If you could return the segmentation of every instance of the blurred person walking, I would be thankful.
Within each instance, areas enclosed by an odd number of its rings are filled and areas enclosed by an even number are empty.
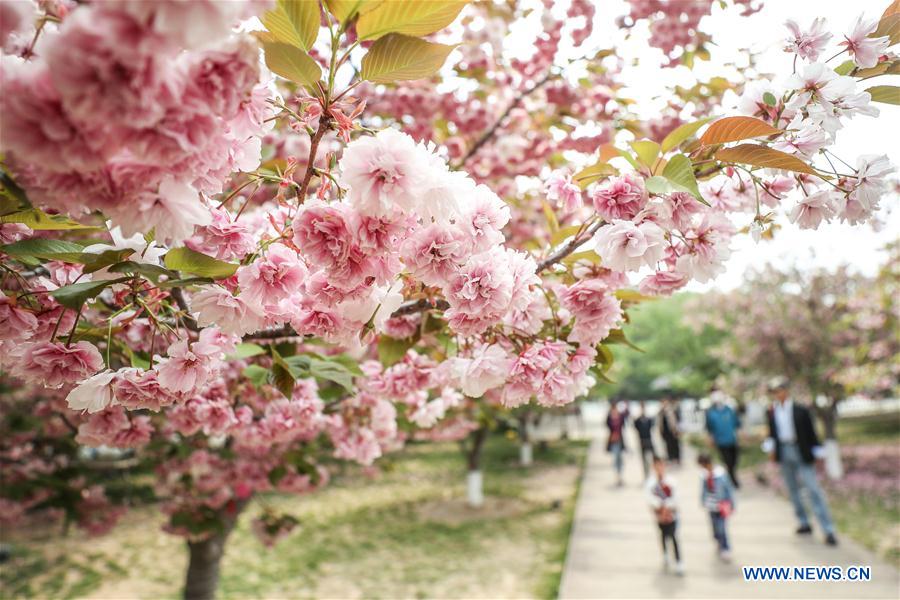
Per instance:
[[[769,453],[772,460],[778,462],[799,523],[796,534],[803,535],[812,533],[806,508],[801,498],[800,489],[804,488],[809,495],[813,511],[825,534],[825,543],[831,546],[837,545],[834,527],[825,495],[819,484],[815,464],[825,456],[815,429],[811,412],[806,406],[794,402],[789,393],[790,384],[787,378],[779,377],[769,381],[768,390],[774,402],[768,412],[769,437],[762,446]]]
[[[623,486],[623,475],[624,461],[623,454],[625,450],[624,435],[625,426],[628,414],[626,407],[623,411],[617,402],[612,402],[609,411],[606,424],[609,431],[609,435],[607,445],[607,451],[612,454],[617,477],[617,486]]]
[[[730,548],[727,531],[727,520],[733,512],[735,504],[731,481],[725,469],[713,463],[711,456],[703,452],[698,458],[698,464],[702,467],[701,496],[701,503],[709,513],[713,536],[718,545],[718,555],[725,563],[730,561]]]
[[[713,444],[718,451],[720,457],[726,468],[731,481],[735,488],[741,488],[737,476],[737,465],[739,457],[738,431],[741,425],[740,418],[735,410],[725,403],[725,393],[713,386],[710,395],[711,405],[707,410],[705,416],[705,427]]]
[[[678,513],[675,483],[673,479],[666,474],[665,462],[660,457],[653,457],[652,462],[653,471],[647,479],[645,485],[645,489],[650,507],[653,511],[660,532],[664,563],[664,569],[669,570],[672,566],[672,560],[669,555],[668,546],[671,544],[676,574],[683,575],[683,567],[677,537]]]
[[[659,416],[660,433],[665,443],[667,459],[676,464],[680,464],[680,429],[679,425],[680,417],[680,413],[676,402],[670,394],[665,394],[662,399]]]
[[[638,434],[640,445],[640,450],[644,475],[645,480],[650,474],[651,466],[656,457],[656,453],[653,446],[652,435],[652,431],[654,423],[654,419],[646,414],[646,405],[643,399],[640,403],[640,411],[638,417],[634,420],[633,424]]]

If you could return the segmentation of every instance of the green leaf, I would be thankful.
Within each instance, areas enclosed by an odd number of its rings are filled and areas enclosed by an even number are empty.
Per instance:
[[[676,189],[672,186],[669,180],[662,176],[653,176],[644,180],[645,188],[651,193],[659,195],[670,193]]]
[[[852,60],[848,60],[837,66],[834,70],[838,75],[848,75],[855,67],[855,62]]]
[[[160,282],[155,285],[161,289],[165,289],[175,287],[184,287],[192,285],[200,285],[214,283],[213,279],[209,277],[190,277],[188,278],[181,278],[168,280],[164,282]]]
[[[379,360],[385,367],[392,365],[401,360],[406,353],[415,343],[415,338],[413,337],[402,339],[397,339],[383,335],[379,338],[377,347]]]
[[[287,398],[291,398],[296,379],[290,366],[274,347],[270,347],[273,360],[271,375],[273,385]]]
[[[711,117],[681,125],[669,133],[663,140],[661,144],[661,149],[663,153],[673,149],[692,136],[705,124],[711,120]]]
[[[353,17],[358,14],[365,14],[380,5],[385,0],[323,0],[324,5],[337,20],[343,24],[345,24]]]
[[[262,346],[252,343],[240,343],[236,345],[234,352],[233,351],[228,357],[230,360],[247,358],[266,353],[266,351]]]
[[[241,374],[250,381],[257,388],[259,388],[268,381],[269,370],[259,365],[248,365]]]
[[[108,272],[136,274],[141,275],[157,283],[162,276],[166,276],[171,280],[177,280],[176,273],[160,266],[146,263],[139,263],[131,261],[125,261],[113,265],[108,268]]]
[[[628,152],[622,149],[616,148],[616,150],[621,157],[625,158],[634,169],[639,170],[641,169],[641,164]]]
[[[603,161],[599,161],[593,165],[581,170],[573,176],[573,181],[583,190],[595,182],[605,177],[618,174],[618,170],[614,167]]]
[[[149,358],[146,353],[133,351],[128,348],[127,352],[129,356],[131,366],[137,368],[145,370],[150,369],[151,364]]]
[[[134,253],[134,249],[127,248],[123,249],[114,249],[108,250],[98,253],[91,253],[83,252],[78,259],[70,262],[78,262],[84,264],[83,272],[88,273],[92,273],[104,268],[121,262],[126,258]]]
[[[339,362],[312,358],[309,364],[309,371],[312,376],[337,383],[349,391],[353,391],[353,375],[347,368],[347,367]]]
[[[548,225],[548,229],[552,235],[559,231],[559,223],[557,218],[551,206],[547,202],[542,200],[542,208]]]
[[[900,86],[880,85],[867,88],[865,91],[871,94],[871,100],[877,102],[900,105]]]
[[[73,310],[79,310],[86,301],[94,298],[98,295],[107,287],[116,283],[120,283],[129,280],[123,277],[118,279],[94,281],[71,284],[54,290],[48,293],[62,305]]]
[[[627,339],[623,330],[621,329],[615,329],[609,332],[611,333],[602,342],[606,344],[623,344],[639,352],[644,352],[644,350],[634,344]]]
[[[670,159],[663,170],[662,174],[677,190],[688,192],[699,201],[707,205],[707,202],[702,198],[693,170],[693,166],[690,158],[683,154],[677,154]]]
[[[24,190],[5,172],[0,172],[0,185],[2,185],[2,195],[14,201],[9,203],[4,203],[4,209],[3,214],[7,214],[7,209],[11,212],[24,208],[31,208],[31,204]]]
[[[419,79],[429,77],[439,70],[455,46],[434,43],[400,34],[390,34],[377,40],[362,59],[361,79],[379,83]]]
[[[22,259],[62,260],[68,262],[75,262],[82,254],[82,246],[68,241],[51,239],[30,239],[0,246],[0,250],[13,258]]]
[[[635,152],[640,162],[649,168],[652,168],[659,155],[661,149],[660,144],[650,140],[642,140],[631,142],[630,145]]]
[[[774,107],[777,103],[776,97],[770,92],[765,92],[763,95],[763,101],[766,105]]]
[[[453,22],[463,7],[467,4],[467,0],[412,0],[396,1],[388,0],[360,16],[356,26],[357,34],[361,40],[377,39],[389,33],[397,33],[412,36],[425,36],[444,28]]]
[[[318,0],[278,0],[276,7],[272,10],[265,13],[262,18],[262,23],[272,35],[276,41],[285,43],[307,51],[314,45],[319,31],[320,21],[320,10]]]
[[[236,272],[238,265],[233,263],[225,262],[185,247],[171,249],[164,257],[164,264],[170,269],[189,273],[205,277],[210,277],[214,279],[224,279],[230,277]]]
[[[276,74],[302,85],[312,87],[321,77],[321,68],[312,57],[300,48],[281,42],[263,41],[263,45],[266,65]]]
[[[0,222],[7,223],[21,223],[33,230],[101,230],[105,228],[100,227],[84,225],[70,219],[62,215],[49,215],[38,209],[32,208],[25,210],[6,214],[0,217]]]

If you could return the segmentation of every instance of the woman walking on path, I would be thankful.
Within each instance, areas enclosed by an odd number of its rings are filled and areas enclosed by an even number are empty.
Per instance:
[[[678,521],[676,494],[674,480],[666,474],[664,461],[657,457],[653,457],[653,472],[647,480],[645,486],[649,503],[654,513],[661,537],[665,569],[669,570],[673,564],[668,552],[668,545],[671,544],[675,563],[675,572],[679,575],[683,575],[683,568],[676,534]]]
[[[624,430],[627,417],[627,410],[624,411],[620,410],[616,403],[612,403],[607,418],[607,427],[609,431],[609,435],[607,445],[607,451],[613,454],[614,464],[617,476],[617,486],[623,486],[623,454],[625,449],[624,440]]]
[[[725,469],[714,464],[710,455],[703,452],[698,458],[698,463],[703,470],[703,476],[701,488],[701,503],[708,512],[710,516],[714,539],[717,541],[719,557],[726,562],[730,562],[730,547],[727,532],[727,520],[732,513],[735,505],[734,496],[730,479]]]
[[[667,457],[669,461],[676,464],[680,464],[680,430],[679,423],[680,417],[677,405],[670,395],[666,395],[662,399],[659,418],[660,428],[660,433],[666,446]]]

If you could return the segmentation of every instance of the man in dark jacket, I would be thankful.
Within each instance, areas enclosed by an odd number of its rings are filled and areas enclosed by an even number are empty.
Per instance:
[[[812,414],[807,407],[793,402],[789,396],[789,382],[783,378],[776,378],[769,383],[769,392],[774,401],[768,412],[769,438],[765,443],[772,459],[778,462],[799,522],[798,534],[810,534],[811,530],[806,510],[800,495],[800,487],[807,489],[815,515],[826,535],[826,544],[837,545],[833,524],[824,494],[818,482],[815,466],[816,460],[821,458],[822,449],[813,422]]]

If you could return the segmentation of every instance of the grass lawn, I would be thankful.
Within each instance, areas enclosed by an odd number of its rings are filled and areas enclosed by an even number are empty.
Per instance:
[[[558,441],[543,451],[536,449],[534,466],[525,470],[517,465],[517,446],[497,435],[487,443],[484,460],[486,506],[476,511],[464,505],[464,462],[455,444],[417,444],[382,463],[382,472],[372,478],[353,466],[336,475],[329,487],[309,497],[269,496],[257,499],[242,518],[229,543],[223,563],[220,598],[276,597],[387,598],[447,597],[488,598],[556,597],[573,513],[576,490],[587,447],[586,442]],[[186,565],[184,542],[159,531],[161,515],[150,507],[137,510],[108,536],[86,540],[76,531],[70,537],[14,542],[14,559],[0,566],[0,597],[178,598]],[[249,521],[265,505],[294,514],[301,522],[291,535],[267,551],[250,532]]]

